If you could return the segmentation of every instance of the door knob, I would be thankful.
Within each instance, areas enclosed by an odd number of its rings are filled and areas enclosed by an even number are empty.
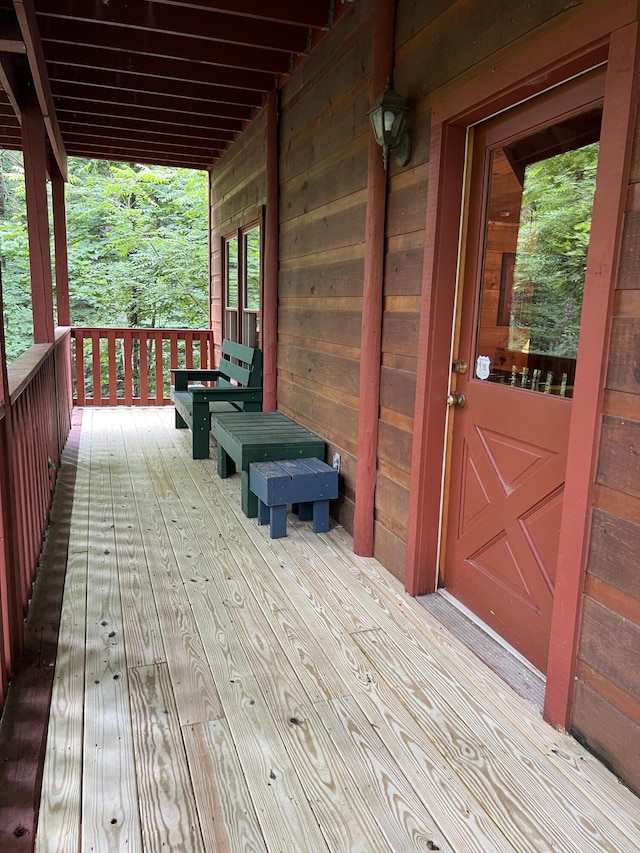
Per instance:
[[[448,395],[447,400],[447,406],[450,407],[463,408],[466,402],[466,398],[464,394],[460,392],[453,392]]]

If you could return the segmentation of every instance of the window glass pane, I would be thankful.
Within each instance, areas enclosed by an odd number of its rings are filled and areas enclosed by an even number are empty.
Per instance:
[[[238,240],[236,236],[225,241],[225,276],[226,304],[228,308],[238,308]]]
[[[565,125],[552,127],[492,152],[483,267],[482,293],[478,323],[475,376],[480,379],[567,397],[572,397],[598,155],[600,112],[596,111],[568,120]]]
[[[250,310],[259,310],[260,306],[260,282],[261,278],[260,261],[260,228],[256,227],[244,233],[245,269],[245,278],[246,308]]]

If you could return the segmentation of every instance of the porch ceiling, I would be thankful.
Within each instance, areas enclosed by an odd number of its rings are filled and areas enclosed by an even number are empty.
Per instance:
[[[67,155],[203,168],[214,164],[262,105],[266,95],[333,22],[335,5],[340,12],[345,0],[148,0],[0,0],[0,147],[20,149],[20,108],[31,81],[39,98],[57,163]]]

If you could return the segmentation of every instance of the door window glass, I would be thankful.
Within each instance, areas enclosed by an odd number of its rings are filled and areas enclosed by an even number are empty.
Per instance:
[[[480,307],[474,373],[478,379],[559,396],[572,397],[598,155],[601,112],[598,108],[491,151]]]

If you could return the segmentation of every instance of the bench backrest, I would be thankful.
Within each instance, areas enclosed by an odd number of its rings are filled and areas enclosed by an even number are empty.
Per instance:
[[[217,368],[220,374],[216,384],[220,387],[238,385],[242,387],[257,388],[262,386],[262,354],[259,349],[250,347],[225,339],[222,344],[221,357]]]

